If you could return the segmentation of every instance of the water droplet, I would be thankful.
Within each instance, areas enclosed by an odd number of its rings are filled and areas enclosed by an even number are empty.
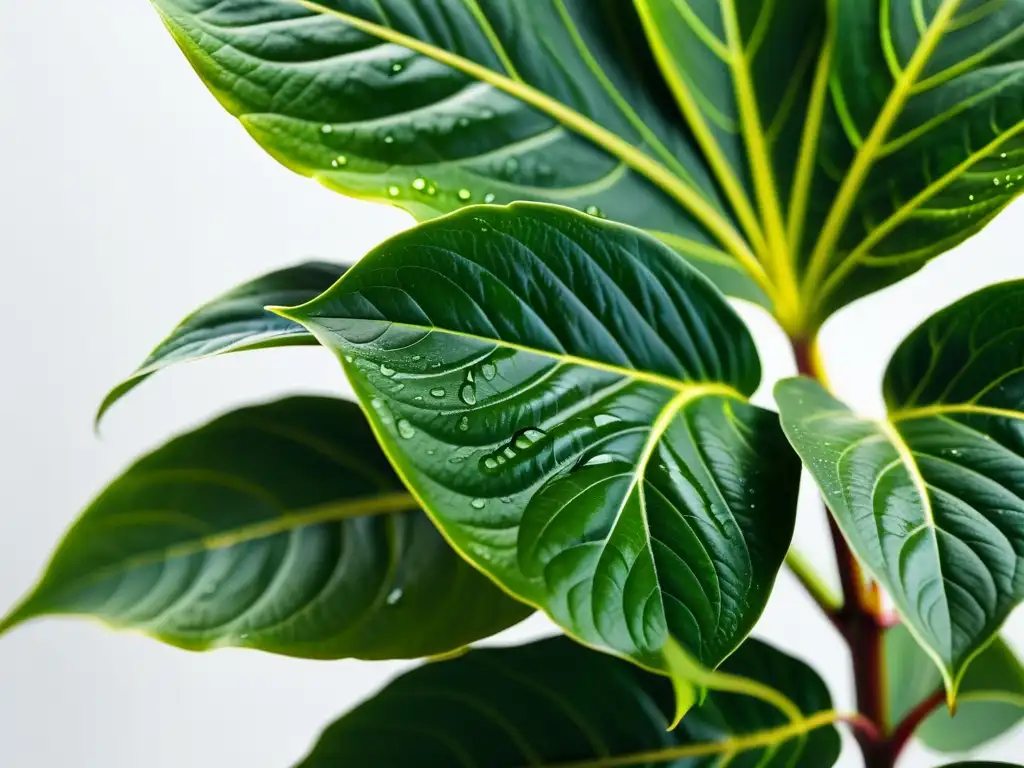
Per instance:
[[[418,177],[412,181],[412,187],[418,191],[423,191],[426,186],[426,180],[422,177]]]
[[[459,429],[462,431],[468,431],[469,425],[468,417],[464,416],[459,420]]]
[[[385,364],[381,364],[379,369],[381,374],[386,377],[391,377],[395,375],[396,371]]]
[[[389,196],[393,197],[397,197],[400,192],[399,188],[396,186],[389,186],[387,191],[388,191]]]
[[[598,217],[603,217],[603,213],[599,207],[591,205],[586,207],[585,212],[590,215]]]
[[[497,468],[498,464],[497,460],[493,457],[488,456],[483,459],[482,463],[484,468],[488,470],[492,470]]]
[[[517,158],[512,157],[507,159],[505,163],[505,173],[509,175],[515,174],[519,168],[519,162]]]
[[[354,359],[352,355],[345,355],[345,360],[350,363],[353,362],[353,358]]]
[[[376,409],[379,409],[383,407],[383,404],[381,400],[377,398],[373,398],[371,401],[371,405]]]
[[[238,636],[240,640],[246,640],[250,637],[249,633],[242,633]]]
[[[398,73],[402,71],[403,67],[402,63],[394,63],[391,67],[391,73]]]
[[[968,196],[970,201],[974,201],[975,199],[975,195],[972,194]]]
[[[494,379],[496,375],[496,366],[492,363],[487,362],[482,364],[481,368],[481,372],[484,378],[489,381]]]
[[[332,166],[337,167],[345,167],[348,163],[348,158],[343,155],[339,155],[336,159],[332,161]]]
[[[502,502],[507,504],[512,503],[513,499],[511,496],[504,496],[499,498]]]
[[[482,498],[476,498],[471,501],[471,506],[475,509],[482,509],[486,504],[486,500]]]
[[[414,397],[414,401],[423,401],[423,397],[419,395],[418,395]]]
[[[403,590],[400,588],[395,588],[387,595],[386,600],[387,605],[395,605],[402,598],[403,594]]]
[[[385,144],[390,144],[394,143],[395,139],[392,135],[388,134],[389,135],[385,135],[383,140]]]
[[[329,124],[324,124],[321,128],[321,132],[325,134],[330,134],[333,130],[333,126]]]
[[[472,194],[470,190],[465,188],[463,188],[458,191],[457,195],[459,199],[463,201],[467,201],[471,198]]]
[[[470,382],[468,382],[461,387],[459,395],[461,400],[467,405],[472,406],[477,403],[477,399],[474,385]]]
[[[1005,152],[1004,152],[1000,154],[1000,157],[1004,159],[1007,157],[1007,153]]]
[[[594,426],[601,427],[621,421],[621,419],[611,414],[598,414],[593,417]]]
[[[403,383],[395,386],[391,388],[391,393],[396,393],[400,392],[405,389],[405,384]]]
[[[469,126],[470,122],[468,118],[464,117],[460,117],[457,122],[458,126],[465,127]]]
[[[397,423],[398,434],[404,439],[409,439],[415,436],[416,430],[407,419],[400,419]]]
[[[443,388],[434,388],[429,391],[431,395],[436,398],[443,398],[447,391]]]
[[[430,196],[434,196],[437,191],[437,187],[432,184],[427,186],[426,194]]]
[[[495,199],[495,195],[492,193],[486,193],[483,199],[484,203],[492,203]]]
[[[435,455],[436,452],[435,449],[428,449],[427,451],[427,455],[431,456]]]
[[[1000,179],[998,178],[993,178],[993,184],[998,186],[1000,183]]]

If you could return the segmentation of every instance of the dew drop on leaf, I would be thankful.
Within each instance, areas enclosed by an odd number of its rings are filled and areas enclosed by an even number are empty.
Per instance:
[[[324,124],[321,128],[321,132],[325,134],[330,134],[333,130],[333,126],[329,124]]]
[[[380,374],[386,377],[390,377],[394,376],[396,371],[384,364],[380,364]]]
[[[603,213],[599,207],[591,205],[586,207],[585,212],[590,215],[598,217],[603,217]]]
[[[404,591],[400,588],[395,588],[387,595],[386,600],[387,605],[394,605],[401,600]]]
[[[477,399],[474,385],[470,382],[468,382],[461,387],[459,395],[461,400],[467,405],[472,406],[477,403]]]
[[[415,436],[416,432],[411,423],[405,419],[400,419],[397,423],[398,434],[404,439],[409,439]]]
[[[446,395],[446,390],[442,388],[435,388],[430,390],[431,395],[436,398],[442,398]]]
[[[468,201],[471,197],[472,194],[470,190],[465,188],[463,188],[458,191],[457,195],[460,200],[464,201]]]
[[[469,126],[470,122],[468,118],[464,117],[460,117],[456,123],[461,127],[465,127]]]
[[[471,506],[475,509],[482,509],[486,504],[486,500],[482,498],[476,498],[471,501]]]
[[[412,181],[412,186],[415,190],[419,191],[423,191],[426,186],[426,180],[422,177],[418,177]]]
[[[393,197],[397,197],[400,192],[399,188],[396,186],[389,186],[387,191],[388,191],[389,196]]]
[[[394,142],[394,138],[392,135],[388,134],[389,135],[385,135],[383,140],[385,144],[391,144]]]
[[[495,195],[492,193],[486,193],[483,199],[484,203],[492,203],[495,199]]]
[[[398,73],[402,71],[403,67],[402,63],[394,63],[391,67],[391,73]]]
[[[464,416],[459,420],[459,429],[462,431],[468,431],[469,425],[468,417]]]
[[[484,378],[489,381],[494,379],[496,375],[496,366],[492,363],[483,363],[481,367],[481,372]]]

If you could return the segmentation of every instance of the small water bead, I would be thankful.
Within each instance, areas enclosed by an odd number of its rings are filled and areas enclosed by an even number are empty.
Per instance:
[[[972,194],[968,196],[970,201],[974,201],[975,199],[975,195]]]
[[[415,361],[419,361],[423,358],[422,357],[421,355],[415,355],[411,358],[415,363]]]
[[[487,470],[492,470],[497,468],[498,462],[496,458],[489,456],[482,460],[483,467]]]
[[[462,431],[468,431],[469,427],[469,422],[468,417],[464,416],[459,420],[459,429]]]
[[[415,436],[416,430],[408,420],[404,419],[400,419],[397,423],[398,434],[404,439],[409,439]]]
[[[527,428],[514,438],[513,443],[517,449],[524,450],[530,448],[538,442],[542,440],[547,436],[545,432],[539,429],[533,428]]]
[[[423,191],[426,187],[426,180],[422,177],[418,177],[413,180],[411,185],[415,190],[419,191]]]
[[[388,191],[389,196],[393,197],[397,197],[400,193],[400,189],[396,186],[389,186],[387,191]]]
[[[397,73],[401,72],[404,67],[401,63],[397,63],[392,64],[391,69],[391,73]]]
[[[333,126],[329,124],[323,124],[320,131],[324,134],[330,134],[333,130]]]
[[[993,178],[993,184],[997,186],[1000,184],[1000,179],[998,178]]]
[[[1006,152],[1002,152],[999,157],[1004,159],[1007,157],[1007,153]]]
[[[474,385],[470,382],[468,382],[461,387],[459,395],[461,400],[467,405],[472,406],[477,403],[477,398]]]
[[[508,158],[505,163],[505,170],[506,174],[510,175],[514,174],[518,171],[519,167],[519,163],[518,159],[513,157],[514,158]]]
[[[347,157],[343,155],[339,155],[338,157],[331,161],[332,167],[345,167],[348,163]]]
[[[468,127],[471,121],[466,117],[460,117],[457,122],[458,126],[463,127]]]
[[[590,215],[598,217],[603,218],[603,213],[599,207],[591,205],[586,207],[585,212]]]
[[[395,588],[387,595],[386,600],[387,605],[394,605],[400,601],[403,595],[403,590],[400,588]]]
[[[385,364],[381,364],[379,369],[381,374],[386,377],[391,377],[395,375],[396,371]]]
[[[475,509],[483,509],[486,504],[486,500],[482,498],[476,498],[471,501],[471,506]]]
[[[383,402],[377,398],[373,398],[371,401],[371,405],[376,409],[380,409],[384,407]]]
[[[434,184],[429,184],[426,189],[426,194],[430,196],[434,196],[437,192],[437,188]]]
[[[458,191],[457,195],[460,200],[465,201],[469,201],[472,195],[471,191],[465,188],[463,188]]]
[[[351,363],[354,359],[352,355],[347,355],[347,353],[344,357],[345,361]]]
[[[431,395],[436,398],[443,398],[446,394],[446,390],[443,388],[434,388],[429,391]]]
[[[492,203],[495,199],[495,195],[492,193],[486,193],[483,199],[484,203]]]
[[[497,371],[496,366],[492,363],[483,363],[481,367],[481,372],[484,378],[489,381],[493,380],[495,378]]]

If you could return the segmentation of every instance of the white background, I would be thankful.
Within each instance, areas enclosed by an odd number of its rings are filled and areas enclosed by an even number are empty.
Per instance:
[[[187,311],[230,286],[270,269],[311,257],[350,261],[410,222],[398,210],[343,199],[279,167],[253,143],[197,80],[145,0],[0,2],[0,309],[3,325],[0,365],[0,614],[30,587],[59,537],[86,502],[139,453],[225,409],[295,391],[344,392],[340,372],[323,350],[297,349],[239,355],[173,370],[149,381],[113,410],[99,440],[92,434],[91,418],[102,397]],[[375,690],[407,664],[306,662],[241,651],[190,654],[82,621],[43,619],[0,638],[0,766],[7,768],[225,768],[286,768],[304,754],[323,725]],[[1017,206],[967,244],[902,284],[851,307],[828,325],[824,339],[829,370],[840,394],[862,409],[879,409],[878,381],[885,361],[899,339],[929,312],[990,281],[1023,276],[1021,206]],[[785,575],[757,632],[817,665],[844,710],[852,706],[845,648]],[[770,382],[793,371],[783,338],[759,312],[751,310]],[[830,565],[821,512],[810,503],[802,510],[798,542],[822,566]],[[1024,734],[994,744],[984,756],[1008,759],[1024,755]],[[914,747],[900,768],[937,765],[942,761]],[[536,619],[503,638],[512,642],[550,629]],[[1024,641],[1024,623],[1019,616],[1007,628],[1014,641]],[[861,765],[851,748],[841,766]]]

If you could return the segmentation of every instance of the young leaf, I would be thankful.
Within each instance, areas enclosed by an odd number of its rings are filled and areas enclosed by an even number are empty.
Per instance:
[[[794,768],[830,768],[838,759],[840,744],[827,688],[815,672],[803,663],[755,639],[747,642],[723,665],[735,674],[750,675],[790,696],[810,719],[789,725],[773,707],[732,694],[713,693],[672,732],[666,730],[672,714],[672,691],[665,681],[560,637],[512,648],[475,650],[455,660],[423,666],[401,677],[326,729],[315,748],[296,768],[331,768],[342,765],[405,768],[409,766],[481,765],[489,768],[634,766],[638,768],[655,765],[649,753],[665,751],[656,764],[668,766],[668,754],[678,755],[671,765],[697,765],[683,758],[703,755],[717,764],[726,751],[736,756],[736,764]]]
[[[231,352],[289,345],[316,344],[316,340],[301,326],[263,309],[267,304],[300,303],[313,298],[325,290],[343,274],[347,266],[316,262],[309,262],[273,272],[243,284],[212,300],[188,316],[161,342],[129,377],[120,383],[105,397],[96,417],[97,423],[111,406],[148,377],[170,365],[202,359]]]
[[[728,293],[767,304],[794,335],[805,331],[851,300],[895,282],[982,228],[1024,187],[1024,3],[945,0],[921,4],[880,0],[819,0],[804,3],[672,0],[489,0],[153,0],[176,40],[211,90],[269,152],[287,165],[349,195],[395,203],[423,219],[473,203],[524,200],[567,204],[644,228],[668,242]]]
[[[952,718],[945,707],[939,707],[915,730],[915,736],[931,749],[943,752],[962,753],[970,751],[1010,730],[1024,717],[1024,670],[1010,647],[1001,638],[997,638],[973,660],[961,682],[956,713]],[[912,710],[941,690],[942,680],[934,664],[904,627],[898,626],[887,631],[885,639],[885,665],[888,677],[887,684],[889,727],[893,728]]]
[[[889,418],[880,422],[858,417],[813,381],[797,379],[781,382],[775,390],[785,432],[820,486],[835,517],[858,557],[888,590],[909,627],[939,665],[951,699],[969,662],[998,630],[1013,607],[1024,598],[1024,418],[1024,371],[1020,363],[1024,346],[1024,280],[987,287],[929,318],[900,345],[888,366],[884,386]]]
[[[422,220],[476,203],[528,200],[564,204],[631,223],[660,236],[730,292],[755,301],[767,301],[757,281],[762,272],[738,232],[650,57],[638,19],[628,3],[563,0],[515,3],[331,0],[154,0],[155,6],[193,66],[220,101],[264,148],[287,166],[343,193],[398,205]]]
[[[302,323],[341,357],[348,377],[393,465],[452,544],[517,597],[540,607],[582,642],[618,653],[654,669],[669,670],[664,650],[670,636],[701,664],[716,666],[742,641],[762,611],[792,536],[799,465],[773,414],[748,404],[761,376],[756,350],[747,329],[712,285],[661,244],[638,231],[560,208],[534,204],[478,207],[419,226],[388,241],[367,255],[321,298],[282,313]]]
[[[139,630],[165,642],[195,651],[232,645],[309,658],[409,658],[448,652],[521,621],[530,609],[506,597],[448,547],[389,468],[356,404],[326,398],[300,397],[237,410],[176,439],[137,462],[102,493],[67,534],[38,587],[0,626],[1,632],[36,616],[59,614],[91,615],[114,627]]]

